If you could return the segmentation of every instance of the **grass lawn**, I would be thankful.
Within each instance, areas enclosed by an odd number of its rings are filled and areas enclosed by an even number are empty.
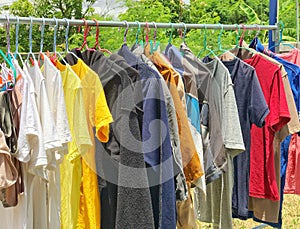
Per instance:
[[[300,229],[300,196],[296,195],[285,195],[284,197],[283,212],[283,229]],[[262,224],[255,222],[251,219],[244,221],[236,219],[234,219],[233,222],[233,228],[236,229],[250,229],[260,225]],[[212,228],[211,224],[199,222],[199,228],[202,229]],[[266,229],[272,229],[272,227],[267,226],[269,227],[263,227]]]

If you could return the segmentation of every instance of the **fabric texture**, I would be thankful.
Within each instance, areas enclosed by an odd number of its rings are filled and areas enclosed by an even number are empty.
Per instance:
[[[119,51],[118,54],[124,57],[124,58],[129,65],[136,68],[139,72],[141,77],[142,87],[144,97],[143,102],[143,108],[144,114],[143,118],[142,141],[143,150],[145,161],[148,166],[148,176],[152,198],[152,201],[158,201],[158,207],[157,211],[159,215],[156,221],[156,228],[176,227],[176,209],[174,176],[172,151],[169,130],[166,105],[162,87],[160,83],[160,76],[151,68],[140,59],[131,53],[127,45],[123,45]],[[156,120],[160,120],[160,122],[156,122]]]
[[[201,221],[213,223],[213,228],[232,228],[232,199],[233,177],[233,158],[245,150],[240,123],[239,121],[238,110],[234,93],[233,83],[232,82],[229,71],[227,69],[218,58],[211,60],[208,58],[203,59],[204,64],[210,72],[212,77],[209,79],[207,93],[207,98],[209,110],[206,112],[202,110],[206,107],[202,107],[201,116],[203,127],[202,131],[208,131],[210,135],[210,138],[217,136],[216,140],[220,140],[216,144],[222,146],[218,152],[217,156],[214,160],[217,166],[222,169],[222,176],[207,185],[207,195],[206,197],[200,192],[196,188],[195,192],[197,200],[197,209],[198,217]],[[238,120],[238,124],[235,122],[232,120]],[[222,135],[218,139],[218,134]],[[217,130],[221,131],[218,133],[215,131]]]
[[[231,61],[223,61],[224,64],[230,72],[235,94],[243,138],[246,150],[246,151],[238,155],[233,159],[234,167],[234,182],[232,200],[232,209],[233,217],[244,219],[248,219],[248,206],[249,184],[250,162],[250,147],[251,143],[250,134],[250,130],[253,123],[260,128],[264,125],[266,116],[270,113],[267,105],[260,85],[254,68],[237,58],[233,60]]]
[[[176,200],[186,200],[188,197],[188,189],[186,181],[183,170],[182,157],[181,153],[179,135],[178,124],[174,102],[172,96],[168,87],[166,83],[158,70],[151,60],[147,58],[144,54],[144,47],[135,44],[131,49],[132,53],[138,57],[156,72],[160,77],[160,81],[164,95],[168,115],[168,119],[170,138],[173,152],[174,162],[174,174],[176,177]]]
[[[55,66],[60,70],[62,79],[66,108],[70,130],[72,137],[72,141],[68,143],[68,153],[64,158],[60,166],[61,203],[61,228],[77,228],[77,224],[79,211],[80,197],[80,187],[82,176],[82,169],[81,156],[85,153],[92,147],[92,143],[89,132],[87,122],[84,104],[83,91],[80,79],[72,69],[70,65],[64,66],[57,61]]]

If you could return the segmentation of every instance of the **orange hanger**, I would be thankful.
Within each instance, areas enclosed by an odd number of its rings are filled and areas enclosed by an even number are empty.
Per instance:
[[[84,46],[86,49],[90,49],[88,48],[87,39],[88,33],[90,29],[90,28],[87,24],[87,22],[83,17],[82,21],[83,19],[85,27],[84,32],[84,41],[82,45],[77,49],[81,51],[83,48]],[[80,31],[80,26],[79,29]]]
[[[98,48],[99,51],[104,52],[105,52],[111,55],[113,53],[107,49],[105,49],[101,48],[100,44],[99,43],[99,31],[100,33],[99,25],[98,21],[95,19],[92,20],[96,23],[96,42],[93,48],[94,49]]]

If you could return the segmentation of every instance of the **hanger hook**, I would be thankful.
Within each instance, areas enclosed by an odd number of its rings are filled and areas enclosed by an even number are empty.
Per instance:
[[[32,53],[32,34],[33,20],[32,16],[30,16],[30,21],[29,36],[29,53]]]
[[[174,27],[173,23],[170,22],[171,32],[169,37],[169,41],[168,41],[170,45],[172,42],[172,40]]]
[[[15,42],[16,48],[15,53],[18,53],[18,48],[19,44],[18,40],[19,36],[19,27],[20,23],[19,18],[20,17],[16,16],[16,21],[17,19],[16,25],[16,29],[15,27],[16,31],[16,35]]]
[[[140,23],[139,21],[135,21],[138,25],[138,27],[136,35],[136,44],[138,44],[139,36],[141,28]]]
[[[243,29],[243,31],[239,41],[239,46],[243,46],[242,45],[244,39],[244,37],[246,30],[246,28],[244,24],[241,25]]]
[[[97,20],[95,19],[92,20],[95,22],[96,26],[96,36],[95,34],[96,37],[95,38],[96,42],[93,48],[95,49],[99,44],[99,32],[100,34],[99,24]]]
[[[155,45],[156,44],[157,30],[157,26],[155,22],[152,22],[153,26],[154,24],[155,31],[154,29],[153,42],[154,40],[153,44]]]
[[[148,44],[149,40],[149,30],[150,30],[148,22],[147,21],[145,25],[146,29],[146,44]]]
[[[54,31],[54,37],[53,48],[53,52],[56,53],[56,43],[57,37],[58,23],[57,19],[55,17],[53,18],[55,22]]]
[[[68,52],[68,48],[69,44],[68,41],[69,37],[68,39],[69,34],[69,30],[70,26],[69,19],[65,18],[63,19],[65,20],[67,24],[65,36],[65,48],[66,52]]]
[[[186,24],[182,22],[181,24],[184,26],[184,30],[182,38],[183,40],[184,43],[185,41],[186,36],[187,28]]]
[[[9,54],[10,52],[10,23],[9,16],[7,15],[5,15],[7,21],[6,26],[6,34],[7,46],[7,50]]]
[[[126,36],[127,38],[127,34],[129,29],[129,25],[127,21],[125,20],[123,21],[126,26],[126,28],[124,34],[124,44],[125,44],[127,40]]]
[[[223,24],[220,24],[219,22],[220,29],[221,27],[220,32],[218,38],[218,49],[221,50],[222,50],[221,40],[223,32],[224,32],[224,28]]]
[[[42,18],[41,33],[41,37],[40,50],[41,54],[43,50],[44,35],[45,23],[45,19],[43,16]]]
[[[259,25],[257,24],[256,23],[257,31],[255,37],[258,37],[259,34],[261,29]]]

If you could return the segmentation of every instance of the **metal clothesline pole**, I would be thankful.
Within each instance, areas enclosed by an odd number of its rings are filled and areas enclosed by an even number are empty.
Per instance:
[[[130,27],[138,27],[139,25],[142,27],[148,26],[150,28],[155,28],[155,24],[157,28],[172,28],[177,29],[181,28],[194,29],[220,29],[222,28],[226,30],[235,30],[239,28],[247,30],[270,30],[274,31],[278,30],[278,25],[239,25],[235,24],[231,25],[223,24],[225,25],[213,24],[195,24],[173,23],[157,23],[147,22],[149,23],[143,22],[134,22],[114,21],[98,21],[99,27],[127,27],[127,25]],[[79,19],[67,19],[68,21],[67,23],[66,19],[45,18],[25,17],[5,16],[0,16],[0,23],[6,23],[8,18],[10,24],[16,24],[19,19],[19,24],[30,24],[32,21],[32,24],[42,24],[44,20],[45,25],[55,25],[57,20],[58,25],[62,25],[66,26],[69,21],[69,26],[81,26],[85,25],[84,21]],[[92,26],[96,26],[96,22],[92,20],[87,20],[87,25]]]

